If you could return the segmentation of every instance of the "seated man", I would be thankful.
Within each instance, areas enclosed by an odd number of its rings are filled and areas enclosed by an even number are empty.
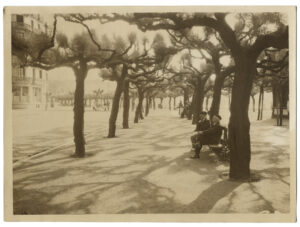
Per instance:
[[[210,122],[207,118],[207,113],[203,111],[202,111],[199,116],[199,121],[197,123],[195,131],[196,132],[207,130],[209,127],[210,129]],[[191,136],[192,148],[194,149],[198,143],[199,142],[198,137],[199,139],[199,135],[200,134],[196,133],[195,134]]]
[[[218,115],[214,115],[212,118],[212,123],[210,128],[206,130],[198,132],[198,143],[195,148],[195,155],[192,157],[191,158],[195,159],[199,158],[200,151],[202,147],[202,145],[214,144],[218,144],[222,135],[222,126],[221,128],[220,123],[221,117]]]

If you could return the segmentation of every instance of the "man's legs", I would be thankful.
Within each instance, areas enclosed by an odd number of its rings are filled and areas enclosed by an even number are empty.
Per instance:
[[[192,147],[194,150],[197,144],[197,135],[192,135],[191,138]]]
[[[199,159],[200,157],[200,153],[202,146],[200,143],[199,144],[195,146],[195,152],[194,156],[190,157],[193,159]]]
[[[193,139],[194,139],[194,143],[193,145],[195,146],[193,146],[195,149],[195,155],[192,157],[190,158],[197,159],[201,157],[199,156],[202,146],[202,135],[200,134],[196,134]]]

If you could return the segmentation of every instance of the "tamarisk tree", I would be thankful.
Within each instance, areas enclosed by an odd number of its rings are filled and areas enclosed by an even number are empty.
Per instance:
[[[250,123],[248,115],[248,110],[253,79],[256,71],[257,60],[262,51],[270,47],[281,49],[288,48],[288,27],[284,22],[280,13],[244,13],[235,15],[238,19],[238,23],[233,27],[228,24],[226,20],[228,13],[152,13],[132,13],[130,14],[122,14],[104,15],[100,16],[103,24],[108,21],[123,20],[131,24],[136,24],[140,30],[144,31],[151,30],[173,30],[177,31],[196,26],[204,26],[214,29],[219,35],[221,39],[229,50],[235,65],[235,74],[232,92],[231,106],[230,109],[231,112],[228,131],[229,131],[229,146],[231,154],[230,165],[230,178],[237,179],[250,179],[250,173],[251,148],[250,141]],[[267,30],[272,24],[273,30]]]

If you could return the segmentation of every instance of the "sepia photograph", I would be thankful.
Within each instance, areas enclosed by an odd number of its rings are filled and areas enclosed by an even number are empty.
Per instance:
[[[4,178],[5,221],[139,221],[184,222],[296,222],[296,6],[274,7],[209,6],[137,7],[98,7],[4,7],[4,156],[5,173]]]

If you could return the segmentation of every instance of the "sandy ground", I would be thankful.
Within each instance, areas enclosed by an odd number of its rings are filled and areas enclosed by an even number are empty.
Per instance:
[[[188,120],[179,118],[176,111],[159,110],[154,112],[139,124],[131,125],[131,129],[121,129],[119,120],[117,131],[118,138],[108,139],[103,137],[107,135],[107,127],[102,125],[103,121],[98,118],[98,125],[92,119],[85,125],[88,132],[86,150],[88,155],[83,159],[71,158],[74,149],[73,145],[66,146],[47,154],[35,158],[31,158],[14,169],[14,214],[55,214],[118,213],[264,213],[289,213],[289,154],[288,127],[274,127],[275,122],[271,120],[266,120],[259,122],[253,121],[251,127],[252,154],[251,169],[261,177],[261,181],[249,183],[233,182],[220,177],[228,171],[228,164],[218,161],[217,157],[204,146],[200,160],[191,160],[190,143],[189,137],[194,128]],[[71,129],[66,126],[60,131],[55,127],[31,138],[43,142],[46,134],[53,135],[53,141],[48,143],[55,144],[63,138],[70,139]],[[15,147],[26,137],[21,135],[15,138]],[[39,148],[27,148],[30,150],[41,151],[42,144]]]

